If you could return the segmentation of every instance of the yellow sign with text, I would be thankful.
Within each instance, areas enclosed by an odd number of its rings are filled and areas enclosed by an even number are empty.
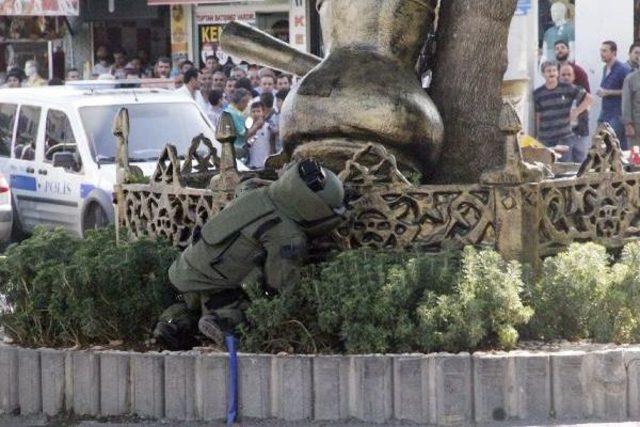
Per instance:
[[[199,27],[200,33],[200,40],[201,44],[208,43],[218,43],[219,41],[220,35],[222,28],[220,25],[202,25]]]

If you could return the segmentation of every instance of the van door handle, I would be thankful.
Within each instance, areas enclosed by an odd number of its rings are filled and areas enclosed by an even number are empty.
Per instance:
[[[41,170],[38,170],[38,173],[41,175],[47,175],[47,170],[43,169],[39,169]]]
[[[27,167],[26,170],[27,173],[33,174],[35,173],[35,169],[31,167]]]

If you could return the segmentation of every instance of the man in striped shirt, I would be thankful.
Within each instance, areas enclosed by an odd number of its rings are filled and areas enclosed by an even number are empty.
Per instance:
[[[571,84],[559,82],[559,71],[557,63],[549,61],[542,64],[541,70],[545,80],[545,84],[536,89],[533,94],[536,117],[537,138],[548,147],[563,146],[568,148],[559,161],[566,162],[578,161],[578,152],[583,151],[585,147],[579,147],[580,142],[572,131],[571,122],[576,120],[578,116],[589,108],[592,103],[592,97],[584,89]],[[578,106],[573,108],[574,104]]]

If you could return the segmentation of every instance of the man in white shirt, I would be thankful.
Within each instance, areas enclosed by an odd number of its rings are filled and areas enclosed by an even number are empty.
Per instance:
[[[92,75],[98,76],[104,74],[110,74],[112,71],[112,67],[109,61],[109,53],[106,46],[99,46],[96,52],[96,59],[95,64],[92,70]]]
[[[153,77],[158,78],[170,78],[171,70],[171,60],[167,57],[160,57],[157,61],[153,73]]]
[[[291,88],[291,78],[289,75],[283,74],[278,77],[277,76],[276,85],[276,90],[279,91],[284,89],[285,90],[290,90]]]
[[[207,114],[209,109],[208,104],[204,99],[200,91],[200,82],[199,77],[200,71],[194,68],[191,68],[185,72],[183,80],[183,86],[176,90],[176,93],[182,94],[189,97],[194,100],[195,100],[205,114]]]
[[[260,83],[259,90],[260,94],[267,93],[271,93],[275,95],[275,79],[272,75],[268,74],[261,78]]]
[[[202,69],[199,74],[200,86],[200,91],[202,96],[205,100],[208,99],[209,94],[212,89],[212,84],[213,82],[211,73],[206,69]]]
[[[247,141],[249,148],[249,167],[252,169],[263,169],[266,159],[275,152],[270,125],[264,118],[264,104],[260,101],[251,104],[251,116],[254,121],[254,126],[259,128],[255,135]]]
[[[207,114],[212,124],[217,128],[220,118],[224,110],[224,101],[223,92],[217,89],[213,89],[208,95],[209,107]]]
[[[113,73],[117,79],[125,79],[127,76],[126,67],[127,61],[126,54],[124,50],[120,48],[114,50],[113,55],[114,59],[113,68]]]

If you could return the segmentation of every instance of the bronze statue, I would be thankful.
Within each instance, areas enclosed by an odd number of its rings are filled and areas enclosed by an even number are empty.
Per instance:
[[[371,142],[381,143],[395,155],[400,166],[423,172],[434,166],[439,156],[444,134],[443,123],[436,107],[422,87],[415,71],[417,60],[434,23],[434,9],[431,0],[320,0],[318,6],[327,56],[304,77],[299,86],[290,93],[284,103],[280,123],[280,131],[288,153],[295,158],[313,157],[322,159],[330,168],[339,171],[354,154]],[[226,26],[220,39],[223,49],[231,54],[289,72],[303,73],[315,63],[313,58],[239,23],[231,23]],[[275,52],[270,59],[265,53]]]

